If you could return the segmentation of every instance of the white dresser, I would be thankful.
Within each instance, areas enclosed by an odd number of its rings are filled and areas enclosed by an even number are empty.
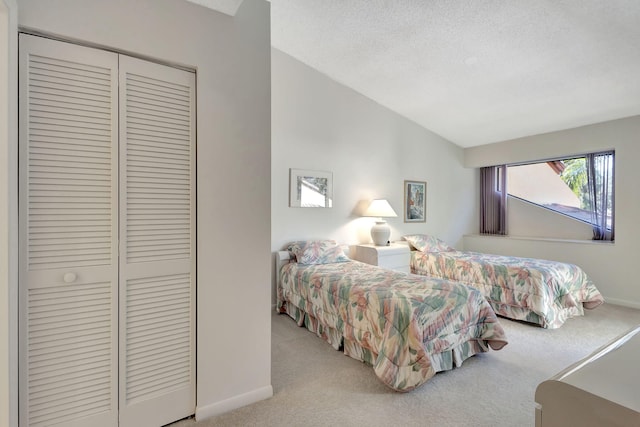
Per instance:
[[[640,325],[613,340],[608,344],[538,386],[535,395],[536,406],[535,417],[535,427],[576,426],[586,427],[615,426],[640,426]]]
[[[388,246],[376,246],[372,244],[367,244],[357,245],[355,249],[355,259],[362,262],[401,272],[410,273],[410,252],[407,244],[392,243]]]

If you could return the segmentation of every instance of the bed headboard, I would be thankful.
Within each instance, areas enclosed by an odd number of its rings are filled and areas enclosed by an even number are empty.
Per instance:
[[[282,266],[289,263],[291,259],[291,253],[288,251],[278,251],[276,254],[275,264],[276,270],[276,280],[279,280],[279,273]]]

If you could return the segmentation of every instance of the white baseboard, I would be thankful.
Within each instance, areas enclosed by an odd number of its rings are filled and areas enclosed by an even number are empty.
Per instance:
[[[619,299],[605,297],[605,303],[615,305],[617,305],[629,308],[640,309],[640,304],[635,302]]]
[[[208,405],[196,407],[195,419],[198,421],[211,417],[225,413],[238,408],[243,407],[256,402],[267,399],[273,396],[273,389],[271,385],[269,385],[228,399]]]

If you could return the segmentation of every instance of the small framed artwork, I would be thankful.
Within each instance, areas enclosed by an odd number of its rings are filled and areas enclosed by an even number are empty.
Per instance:
[[[426,182],[422,181],[416,181],[404,180],[404,222],[426,222]]]
[[[331,172],[296,169],[290,169],[290,180],[289,207],[307,207],[332,208],[332,197],[333,185]]]

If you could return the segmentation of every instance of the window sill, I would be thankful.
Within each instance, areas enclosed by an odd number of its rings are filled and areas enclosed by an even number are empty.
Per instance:
[[[499,235],[477,234],[467,234],[462,237],[465,238],[471,238],[494,239],[501,239],[525,241],[536,241],[553,243],[572,244],[601,245],[605,245],[614,246],[616,242],[606,241],[587,240],[569,239],[543,237],[521,236],[506,235],[506,236]]]

